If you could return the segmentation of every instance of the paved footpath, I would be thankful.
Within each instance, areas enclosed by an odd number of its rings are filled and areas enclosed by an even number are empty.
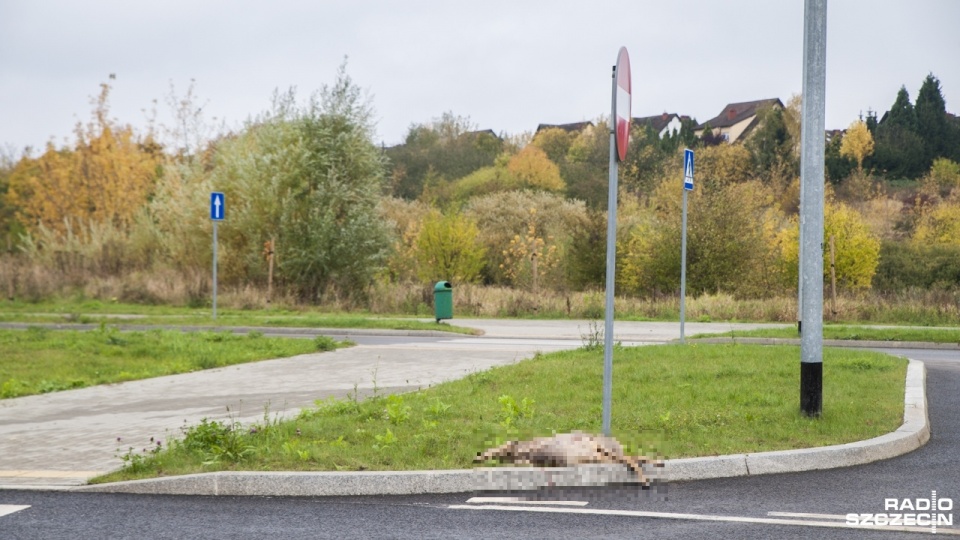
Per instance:
[[[453,335],[418,339],[410,333],[375,332],[384,339],[342,350],[253,363],[191,373],[12,399],[0,400],[0,487],[48,487],[81,485],[90,477],[121,467],[120,455],[132,447],[137,451],[179,435],[183,426],[196,424],[203,418],[251,422],[293,413],[329,396],[344,397],[355,391],[362,397],[371,393],[411,390],[464,376],[472,372],[522,360],[537,352],[579,347],[593,329],[590,321],[456,320],[452,322],[485,331],[482,337]],[[630,345],[663,342],[680,337],[677,323],[617,322],[614,339]],[[687,323],[686,334],[713,333],[775,325],[716,323]],[[330,335],[345,335],[347,331],[331,330]]]

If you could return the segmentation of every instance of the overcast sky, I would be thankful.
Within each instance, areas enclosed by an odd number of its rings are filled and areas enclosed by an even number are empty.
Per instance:
[[[378,143],[399,144],[412,123],[426,123],[447,111],[470,118],[477,127],[512,134],[534,130],[538,123],[562,123],[593,119],[609,112],[610,72],[620,46],[626,46],[632,60],[634,117],[673,112],[690,115],[702,122],[718,114],[726,103],[776,97],[785,101],[802,86],[803,0],[605,0],[540,2],[516,0],[286,1],[0,0],[0,143],[8,152],[71,139],[73,125],[90,117],[90,101],[103,81],[112,83],[112,116],[138,127],[146,125],[143,111],[159,100],[159,121],[168,121],[164,100],[172,83],[182,93],[193,79],[207,118],[223,119],[231,129],[269,107],[273,90],[296,87],[302,97],[335,80],[338,66],[348,57],[347,72],[369,94],[375,113]],[[913,100],[925,76],[931,72],[940,79],[948,111],[960,114],[960,0],[830,0],[828,14],[826,128],[844,128],[869,108],[884,112],[904,84]]]

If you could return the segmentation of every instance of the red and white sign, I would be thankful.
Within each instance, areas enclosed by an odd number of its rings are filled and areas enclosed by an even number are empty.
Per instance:
[[[620,47],[616,67],[617,88],[615,110],[615,135],[619,161],[625,160],[629,141],[631,116],[631,79],[629,57],[625,47]]]

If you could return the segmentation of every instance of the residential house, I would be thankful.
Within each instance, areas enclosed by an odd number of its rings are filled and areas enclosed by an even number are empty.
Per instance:
[[[784,108],[783,103],[777,98],[728,104],[718,116],[699,125],[695,129],[695,135],[701,138],[708,127],[714,135],[718,135],[730,143],[742,142],[759,123],[758,114],[763,110],[771,107]]]
[[[632,124],[639,126],[650,126],[658,135],[660,140],[669,135],[675,135],[679,133],[682,125],[683,120],[689,120],[689,117],[681,116],[675,113],[664,113],[660,115],[645,117],[633,117]]]

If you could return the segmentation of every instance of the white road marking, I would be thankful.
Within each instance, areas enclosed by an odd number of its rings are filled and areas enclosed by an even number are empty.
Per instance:
[[[542,501],[522,499],[518,497],[472,497],[465,502],[475,504],[517,504],[540,505],[575,506],[585,506],[589,503],[585,501]]]
[[[766,515],[774,517],[786,517],[801,518],[824,519],[846,520],[846,515],[827,514],[807,513],[776,512],[775,512],[768,512]]]
[[[484,506],[468,505],[449,505],[448,509],[461,510],[465,509],[473,510],[523,511],[528,512],[579,514],[668,519],[681,520],[727,522],[797,526],[859,530],[869,530],[907,532],[930,534],[930,527],[897,526],[853,526],[833,521],[816,521],[768,518],[710,515],[640,511],[592,509],[582,508],[566,508],[527,506],[508,506],[488,505]],[[960,530],[938,528],[937,534],[955,535],[960,536]]]
[[[4,516],[10,514],[26,509],[30,507],[29,505],[0,505],[0,516]]]

